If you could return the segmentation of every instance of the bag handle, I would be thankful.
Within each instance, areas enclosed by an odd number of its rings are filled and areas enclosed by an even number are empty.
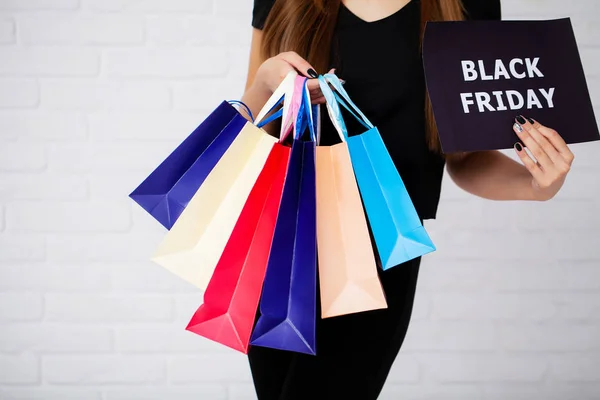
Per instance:
[[[282,128],[280,134],[279,143],[284,142],[292,131],[295,131],[296,127],[298,116],[302,107],[302,91],[304,78],[296,74],[293,84],[289,87],[289,91],[284,95],[284,107],[269,118],[271,120],[286,113],[286,122],[282,122]],[[287,113],[285,112],[287,107]]]
[[[343,105],[356,119],[368,129],[373,129],[374,126],[367,118],[351,99],[342,84],[338,77],[334,74],[325,74],[324,77],[334,88],[338,92],[334,94],[339,103]]]
[[[336,99],[338,103],[342,105],[356,120],[368,130],[373,128],[369,124],[368,126],[366,122],[362,120],[362,118],[355,113],[351,106],[348,105],[345,100],[341,97],[335,92],[334,93],[335,99]]]
[[[333,125],[337,132],[342,142],[346,142],[348,137],[347,129],[341,114],[340,110],[339,105],[332,90],[329,86],[329,82],[325,78],[324,76],[320,75],[318,78],[320,87],[326,101],[326,106],[328,113]]]
[[[299,140],[308,126],[310,136],[310,140],[315,142],[317,141],[315,129],[314,108],[311,103],[310,93],[308,87],[308,80],[306,77],[298,76],[296,80],[296,85],[295,96],[297,96],[296,100],[300,100],[294,125],[294,139]]]
[[[257,116],[254,122],[258,127],[262,127],[277,118],[283,116],[284,118],[281,125],[280,136],[280,142],[284,140],[289,133],[292,121],[291,117],[293,116],[290,112],[291,101],[293,97],[295,79],[298,74],[295,70],[291,70],[286,76],[267,101]],[[266,115],[275,109],[275,108],[283,102],[283,108],[263,121]]]
[[[302,109],[301,114],[304,119],[304,123],[301,130],[300,130],[298,138],[302,135],[307,125],[309,130],[310,140],[316,143],[318,142],[319,130],[320,128],[318,118],[318,113],[319,105],[312,105],[311,101],[311,97],[308,85],[309,80],[305,79],[303,86],[303,105]]]
[[[313,105],[312,108],[313,119],[313,123],[315,127],[316,133],[316,145],[319,145],[321,137],[321,109],[319,105]]]
[[[306,78],[300,75],[296,77],[294,88],[294,95],[291,114],[295,117],[293,125],[293,138],[297,139],[304,129],[305,120],[304,115],[304,87],[306,82]]]
[[[320,136],[319,106],[318,104],[313,105],[311,101],[311,97],[310,92],[308,86],[308,79],[305,86],[305,105],[307,112],[308,119],[309,125],[309,131],[312,142],[318,143]]]
[[[246,112],[250,118],[253,123],[255,121],[251,110],[250,109],[245,103],[239,100],[228,100],[228,103],[232,105],[237,105],[243,108]]]

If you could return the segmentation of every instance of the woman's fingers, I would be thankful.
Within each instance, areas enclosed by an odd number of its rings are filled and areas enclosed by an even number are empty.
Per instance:
[[[540,165],[544,170],[551,169],[554,164],[542,146],[536,141],[527,128],[527,121],[522,116],[518,116],[513,126],[514,131],[529,150]],[[531,128],[530,123],[528,128]]]
[[[310,92],[313,93],[321,93],[321,89],[320,86],[319,81],[315,79],[312,79],[307,81],[307,86]]]
[[[277,56],[288,63],[293,67],[301,74],[307,77],[311,77],[312,73],[308,71],[314,72],[314,69],[311,64],[295,52],[285,52],[281,53]]]
[[[320,88],[319,81],[315,79],[310,79],[307,84],[311,97],[312,103],[315,104],[323,104],[324,102],[324,98],[322,92]]]
[[[309,92],[311,96],[311,104],[324,104],[326,101],[320,87],[320,82],[313,76],[317,74],[312,65],[295,52],[285,52],[279,54],[277,57],[284,61],[303,75],[310,78],[307,84]],[[327,73],[335,73],[335,69],[333,68]]]
[[[308,81],[308,87],[311,95],[312,103],[315,104],[325,104],[326,100],[322,92],[319,81],[313,78]],[[329,74],[334,74],[337,69],[333,68],[328,71]]]
[[[514,147],[519,157],[533,178],[532,182],[538,198],[543,199],[548,199],[553,197],[562,185],[570,169],[570,164],[573,160],[569,156],[571,153],[567,146],[561,138],[554,137],[555,132],[530,119],[526,119],[522,116],[518,116],[513,127],[516,133],[534,157],[530,156],[520,143],[516,143]]]
[[[569,166],[573,163],[574,159],[574,155],[562,137],[553,129],[549,128],[534,120],[530,118],[528,118],[529,121],[533,126],[538,131],[546,138],[548,139],[562,158]]]
[[[519,142],[514,145],[517,154],[526,168],[537,181],[542,180],[544,172],[540,168],[539,164],[536,163],[522,146]]]
[[[522,116],[517,117],[517,123],[520,123],[524,129],[528,132],[535,141],[548,156],[554,165],[558,165],[564,162],[563,158],[553,144],[529,121]]]

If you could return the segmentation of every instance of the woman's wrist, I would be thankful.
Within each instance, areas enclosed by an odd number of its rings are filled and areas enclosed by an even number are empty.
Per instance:
[[[272,94],[266,86],[256,79],[248,88],[242,97],[241,101],[248,106],[254,116],[256,117],[265,103],[266,103]]]
[[[532,183],[532,179],[531,175],[523,165],[518,177],[515,181],[515,200],[532,201],[538,201],[540,200],[534,190]]]
[[[255,119],[272,95],[272,91],[259,81],[255,80],[248,88],[242,97],[242,102],[248,106]],[[263,127],[263,128],[267,133],[275,137],[278,137],[277,124],[271,123]]]

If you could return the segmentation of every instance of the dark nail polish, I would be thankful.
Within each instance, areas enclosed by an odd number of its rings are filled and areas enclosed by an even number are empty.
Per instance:
[[[518,152],[519,150],[519,152],[523,150],[523,148],[521,144],[517,142],[516,144],[515,142],[515,147]]]
[[[516,117],[516,121],[520,124],[522,125],[526,123],[527,122],[525,118],[522,116],[520,115]]]
[[[529,122],[529,123],[533,125],[535,122],[533,119],[528,117],[527,119]]]
[[[309,76],[313,78],[317,78],[318,76],[318,75],[314,69],[310,68],[307,72]]]

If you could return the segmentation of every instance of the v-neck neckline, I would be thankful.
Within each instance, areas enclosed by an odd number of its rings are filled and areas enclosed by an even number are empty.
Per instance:
[[[368,21],[360,17],[354,12],[345,5],[343,1],[340,2],[341,7],[349,14],[355,19],[364,24],[371,25],[378,24],[395,17],[400,14],[404,12],[408,7],[412,6],[412,3],[418,3],[419,0],[411,0],[400,8],[394,12],[388,15],[373,21]]]

